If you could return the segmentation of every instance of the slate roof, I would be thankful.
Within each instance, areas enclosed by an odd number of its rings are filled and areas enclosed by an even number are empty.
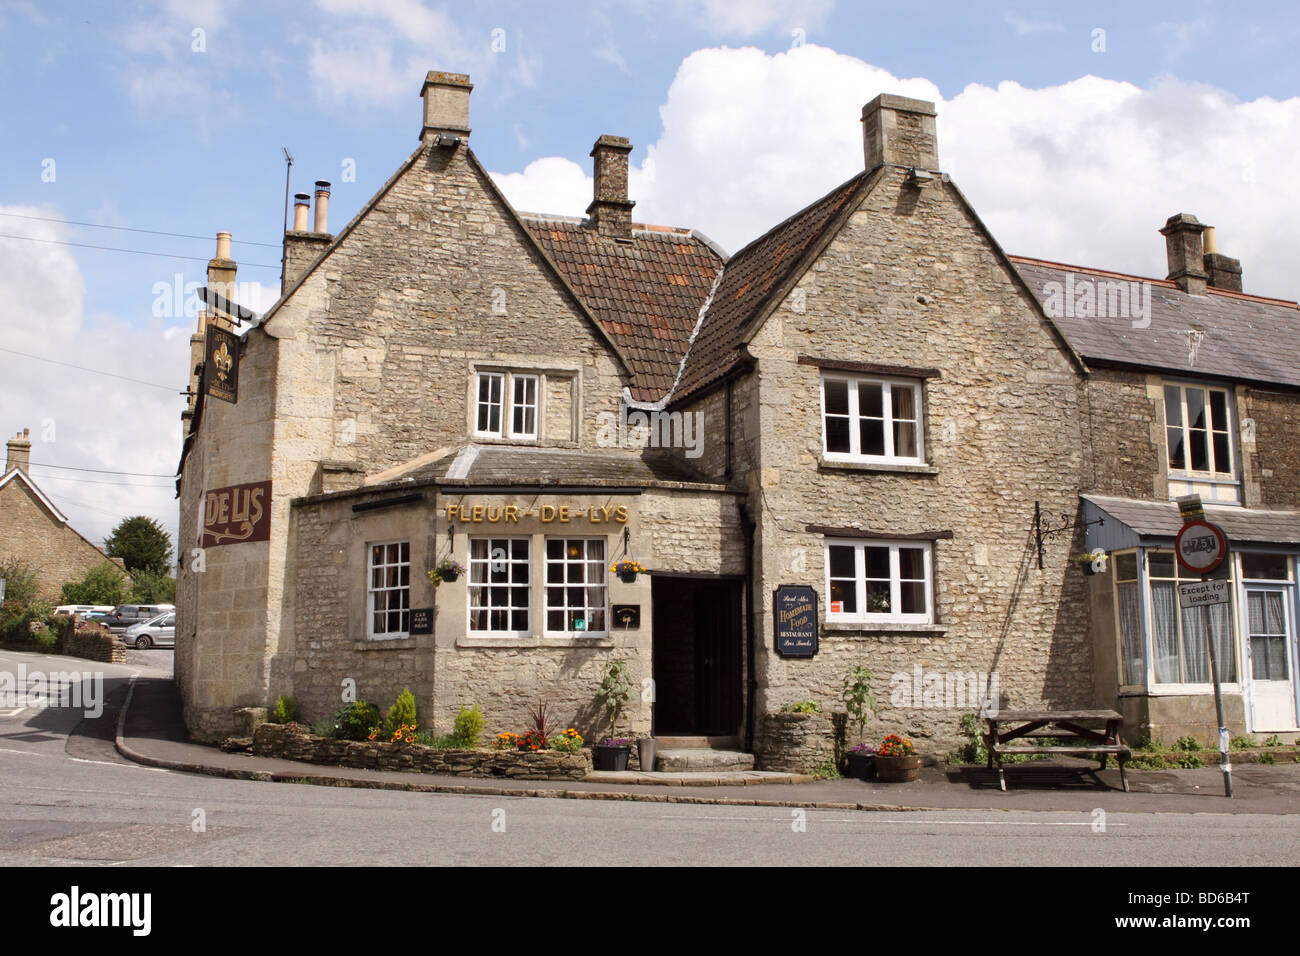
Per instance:
[[[633,371],[631,389],[634,400],[657,401],[671,390],[701,309],[724,257],[696,232],[634,224],[631,243],[602,236],[581,220],[520,214],[521,219],[605,330],[626,354]]]
[[[1252,509],[1230,506],[1217,506],[1205,504],[1206,520],[1220,526],[1230,541],[1237,541],[1276,544],[1300,544],[1300,512]],[[1184,523],[1175,502],[1149,501],[1094,495],[1081,496],[1141,536],[1175,538]]]
[[[401,476],[401,483],[460,483],[497,486],[516,485],[534,486],[543,485],[565,486],[636,485],[658,482],[707,485],[715,484],[695,473],[680,460],[666,455],[587,451],[519,446],[498,446],[469,444],[438,460],[415,469]]]
[[[674,400],[688,396],[715,383],[744,360],[742,349],[744,337],[753,320],[771,303],[772,296],[794,274],[823,236],[828,235],[869,189],[874,180],[864,171],[759,237],[729,259],[689,354]]]
[[[1300,309],[1292,302],[1212,289],[1204,296],[1188,295],[1171,282],[1013,256],[1009,257],[1046,311],[1048,304],[1047,283],[1056,282],[1064,286],[1071,274],[1076,288],[1083,282],[1119,281],[1150,285],[1150,327],[1135,328],[1133,316],[1087,317],[1051,315],[1077,352],[1091,363],[1107,363],[1156,369],[1169,372],[1300,387]],[[1196,338],[1189,331],[1203,333],[1194,352],[1191,347]]]

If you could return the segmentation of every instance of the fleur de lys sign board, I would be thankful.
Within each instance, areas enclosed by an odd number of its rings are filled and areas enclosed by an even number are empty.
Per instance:
[[[201,547],[208,548],[223,545],[270,540],[271,480],[261,482],[244,484],[205,491]]]
[[[208,325],[206,332],[206,346],[204,372],[205,394],[233,403],[237,402],[239,356],[241,343],[239,337],[227,330],[215,325]]]

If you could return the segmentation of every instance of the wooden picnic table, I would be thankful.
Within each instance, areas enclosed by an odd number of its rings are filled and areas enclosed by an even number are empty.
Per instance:
[[[988,754],[988,769],[993,769],[996,761],[1001,790],[1007,790],[1001,757],[1008,754],[1100,755],[1101,769],[1106,767],[1107,756],[1117,756],[1123,790],[1128,793],[1124,764],[1132,753],[1119,737],[1123,716],[1112,710],[1079,710],[1069,711],[1023,710],[980,714],[989,727],[985,738]],[[1043,738],[1077,738],[1078,744],[1043,744],[1034,742]],[[1097,729],[1091,725],[1104,724],[1104,730]]]

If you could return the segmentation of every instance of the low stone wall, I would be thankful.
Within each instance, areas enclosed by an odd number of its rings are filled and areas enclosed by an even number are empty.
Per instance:
[[[548,750],[534,752],[442,749],[381,742],[357,742],[320,737],[303,732],[293,725],[264,723],[257,727],[253,739],[254,755],[365,769],[394,770],[437,774],[490,777],[500,776],[515,779],[583,779],[592,769],[591,751],[586,749],[573,753]]]
[[[837,728],[830,717],[819,713],[779,713],[763,715],[755,748],[756,769],[794,773],[810,773],[818,767],[837,758]]]
[[[76,629],[70,623],[52,626],[50,630],[57,635],[55,644],[48,646],[37,641],[34,634],[30,640],[11,640],[0,641],[0,646],[14,650],[45,654],[70,656],[106,663],[126,663],[126,646],[115,640],[106,627],[92,626]]]

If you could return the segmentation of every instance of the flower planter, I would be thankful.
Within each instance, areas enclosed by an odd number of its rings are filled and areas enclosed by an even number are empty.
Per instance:
[[[891,757],[877,755],[875,759],[876,778],[885,782],[907,782],[916,780],[919,774],[921,759],[919,755]]]
[[[657,750],[657,743],[656,738],[642,738],[637,741],[639,753],[639,766],[642,771],[654,771],[654,767]]]
[[[459,579],[459,572],[448,570],[438,572],[442,581],[450,583]]]
[[[594,770],[617,771],[625,771],[629,762],[630,752],[630,747],[626,745],[613,746],[598,744],[592,747],[594,766]]]
[[[629,572],[625,573],[620,573],[618,576],[623,583],[630,584],[635,583],[637,576],[637,572]]]
[[[853,778],[865,780],[874,778],[876,774],[876,756],[872,754],[863,754],[849,752],[846,756],[848,775]]]

